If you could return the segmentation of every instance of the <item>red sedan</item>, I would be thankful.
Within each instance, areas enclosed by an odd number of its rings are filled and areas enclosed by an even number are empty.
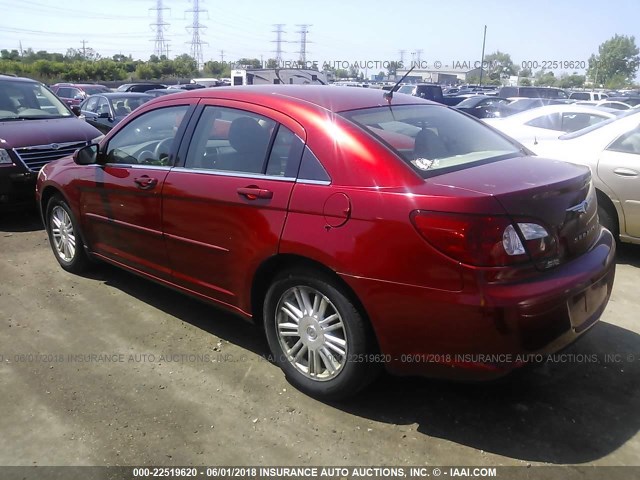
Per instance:
[[[611,234],[598,223],[596,198],[588,167],[530,157],[524,148],[463,113],[418,98],[376,90],[320,86],[255,86],[191,91],[151,100],[123,121],[102,140],[44,168],[38,178],[37,195],[55,258],[67,271],[80,272],[93,259],[102,260],[230,310],[263,325],[274,359],[295,386],[312,395],[334,399],[354,394],[372,380],[382,364],[393,373],[481,379],[503,375],[536,355],[560,350],[593,326],[606,306],[613,286],[615,244]]]

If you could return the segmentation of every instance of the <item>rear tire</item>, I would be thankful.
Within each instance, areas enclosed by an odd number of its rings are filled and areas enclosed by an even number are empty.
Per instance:
[[[367,322],[341,286],[334,280],[316,271],[303,269],[287,271],[276,278],[266,294],[263,315],[266,334],[274,362],[282,369],[290,382],[298,389],[314,397],[326,400],[340,400],[354,395],[372,381],[379,369],[374,352],[371,330]]]
[[[48,201],[46,212],[46,227],[50,243],[55,257],[62,268],[72,273],[80,273],[86,270],[90,263],[86,253],[84,243],[80,234],[78,223],[73,213],[68,205],[62,197],[55,195]]]

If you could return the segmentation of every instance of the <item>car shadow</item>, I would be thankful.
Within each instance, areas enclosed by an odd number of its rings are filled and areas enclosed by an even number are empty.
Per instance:
[[[417,424],[417,431],[425,435],[440,438],[481,450],[519,460],[563,464],[592,462],[613,452],[638,433],[640,426],[640,336],[630,331],[601,321],[579,341],[541,365],[525,368],[497,382],[480,384],[465,384],[424,379],[385,376],[352,401],[334,406],[355,415],[381,422],[406,425]]]
[[[119,268],[103,263],[99,263],[81,276],[102,282],[106,285],[121,291],[213,335],[263,357],[268,358],[268,347],[266,339],[260,329],[250,321],[238,315],[233,314],[215,306],[135,275]]]
[[[625,243],[619,244],[617,245],[616,260],[617,264],[626,264],[635,267],[640,267],[640,245]]]
[[[385,374],[355,398],[344,402],[330,402],[331,406],[346,413],[375,421],[396,425],[417,425],[417,432],[426,436],[439,438],[484,451],[520,460],[561,464],[577,464],[595,461],[615,451],[636,435],[640,428],[640,334],[601,321],[579,341],[540,365],[525,368],[499,381],[488,383],[469,384],[410,377],[395,377]],[[268,347],[262,332],[252,324],[222,310],[109,265],[101,265],[85,276],[102,282],[224,340],[264,357],[268,356]]]
[[[0,213],[0,232],[14,233],[23,232],[31,232],[45,229],[44,228],[42,220],[36,208],[17,211],[5,212]]]

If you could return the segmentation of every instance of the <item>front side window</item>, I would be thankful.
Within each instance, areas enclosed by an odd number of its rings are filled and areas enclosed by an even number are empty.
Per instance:
[[[423,177],[428,177],[475,164],[521,155],[518,147],[480,122],[454,110],[439,105],[399,105],[401,106],[380,107],[342,112],[341,115],[357,124],[368,133],[388,146],[402,159],[409,164]]]
[[[96,109],[96,113],[100,114],[104,114],[111,115],[111,111],[110,107],[109,102],[105,97],[99,97]]]
[[[90,97],[85,103],[83,108],[81,109],[91,112],[96,112],[98,103],[98,97]]]
[[[108,143],[106,151],[106,163],[129,164],[142,164],[162,166],[170,166],[173,160],[170,156],[174,139],[188,109],[186,105],[161,108],[142,114],[130,122],[114,135]]]
[[[268,152],[272,137],[276,132],[277,123],[269,118],[251,112],[230,108],[207,106],[204,110],[197,124],[186,158],[185,167],[190,168],[236,172],[258,174],[265,173]],[[278,175],[283,171],[282,165],[273,165],[272,170]]]

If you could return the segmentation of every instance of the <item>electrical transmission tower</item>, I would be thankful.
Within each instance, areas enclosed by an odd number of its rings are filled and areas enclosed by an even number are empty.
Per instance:
[[[185,11],[185,13],[193,13],[192,25],[186,28],[192,35],[190,55],[196,61],[198,70],[202,69],[203,61],[203,56],[202,45],[208,45],[208,42],[202,41],[200,35],[200,30],[206,29],[207,27],[200,23],[200,13],[207,13],[207,9],[200,9],[200,0],[190,0],[193,4],[193,8]]]
[[[276,40],[271,42],[276,44],[276,49],[274,52],[276,56],[275,57],[276,62],[279,69],[282,62],[282,54],[284,53],[282,49],[282,42],[283,44],[282,34],[287,32],[283,31],[284,24],[274,24],[275,30],[272,30],[272,32],[276,33]]]
[[[307,43],[312,43],[307,40],[307,35],[309,32],[307,28],[313,26],[308,24],[298,24],[297,26],[301,28],[296,33],[300,33],[300,51],[298,52],[300,55],[299,60],[302,64],[306,64],[307,47]]]
[[[163,16],[164,10],[169,10],[169,7],[163,7],[163,0],[156,0],[156,8],[151,8],[148,10],[156,12],[156,22],[149,24],[156,33],[155,39],[154,54],[159,57],[166,55],[168,59],[168,42],[164,38],[164,33],[169,24],[163,21]]]

